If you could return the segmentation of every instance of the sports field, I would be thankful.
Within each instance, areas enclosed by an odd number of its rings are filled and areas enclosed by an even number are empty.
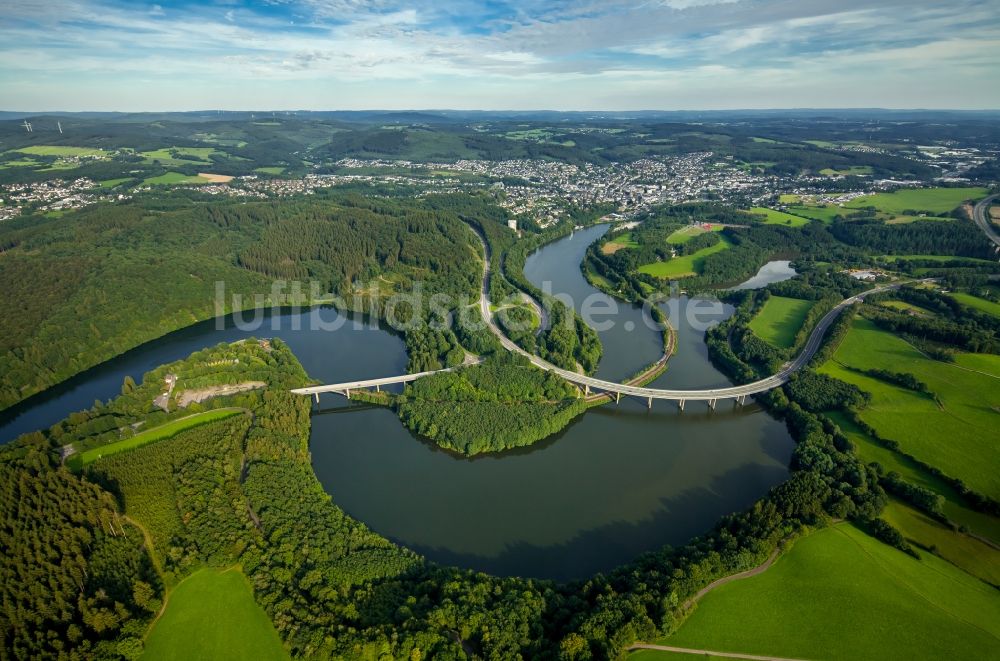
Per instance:
[[[221,408],[207,411],[180,418],[154,428],[146,430],[124,440],[90,449],[78,454],[71,456],[67,463],[74,468],[86,466],[103,457],[112,455],[172,437],[183,431],[199,426],[227,418],[243,412],[242,408]]]
[[[880,211],[892,214],[903,214],[908,211],[916,211],[931,214],[946,214],[962,204],[965,200],[973,200],[983,197],[988,193],[988,189],[979,187],[904,189],[890,193],[881,193],[857,198],[845,204],[846,207],[857,209],[871,206]]]
[[[994,468],[1000,464],[996,407],[1000,407],[1000,390],[996,376],[966,369],[961,354],[953,364],[930,360],[902,339],[878,328],[870,321],[859,317],[832,358],[820,368],[821,372],[854,384],[872,394],[872,402],[859,415],[882,436],[898,442],[904,451],[951,476],[961,479],[971,488],[993,498],[1000,498],[1000,476]],[[847,369],[848,366],[860,370],[876,369],[912,374],[929,387],[934,396],[914,391]]]
[[[265,661],[289,659],[269,617],[254,600],[250,583],[237,568],[221,571],[209,567],[196,572],[177,585],[169,594],[166,608],[149,632],[145,644],[144,661],[187,661],[193,659],[210,659],[217,661],[252,659]]]
[[[707,256],[728,249],[732,245],[722,237],[719,242],[711,246],[698,251],[692,254],[673,258],[667,261],[643,265],[638,268],[639,272],[644,273],[660,278],[680,278],[698,275],[701,271],[704,260]]]
[[[876,540],[844,522],[801,539],[768,570],[752,578],[728,583],[707,594],[679,630],[660,644],[727,652],[800,658],[859,659],[980,659],[994,654],[1000,639],[1000,593],[941,559],[921,551],[920,561]]]
[[[809,219],[780,211],[763,207],[753,207],[748,210],[752,214],[764,216],[764,222],[768,224],[778,224],[796,227],[804,225],[809,223]]]
[[[760,338],[778,348],[790,348],[794,343],[795,338],[814,302],[800,299],[777,296],[771,296],[750,323],[749,328]]]

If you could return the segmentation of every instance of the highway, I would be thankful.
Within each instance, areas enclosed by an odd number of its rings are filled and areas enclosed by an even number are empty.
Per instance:
[[[880,286],[841,301],[820,320],[810,335],[803,349],[795,359],[785,364],[779,372],[760,380],[747,384],[725,388],[685,390],[660,389],[629,385],[600,379],[560,368],[523,349],[506,336],[496,323],[488,299],[491,254],[483,237],[473,230],[483,247],[484,261],[479,304],[482,316],[488,327],[506,350],[525,356],[536,367],[555,373],[566,380],[583,387],[588,395],[594,391],[642,398],[651,406],[653,399],[678,401],[682,407],[685,401],[707,401],[713,408],[718,400],[735,399],[741,403],[748,396],[768,391],[784,384],[794,372],[805,366],[817,351],[828,328],[846,308],[862,300],[865,296],[895,289],[900,283]],[[434,373],[451,371],[451,368],[413,374],[299,388],[291,391],[296,394],[317,396],[325,392],[336,392],[350,397],[351,390],[409,382]]]
[[[1000,234],[998,234],[989,217],[988,212],[990,204],[1000,196],[996,194],[987,197],[977,203],[974,208],[973,213],[973,220],[987,236],[994,245],[1000,247]]]

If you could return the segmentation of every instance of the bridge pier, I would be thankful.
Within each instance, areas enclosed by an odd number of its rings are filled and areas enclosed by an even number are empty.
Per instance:
[[[590,393],[590,389],[589,384],[585,384],[584,393],[585,391],[585,397],[589,397]]]
[[[615,396],[616,405],[619,404],[621,395],[621,393],[616,391]]]
[[[378,384],[376,384],[376,392],[380,392],[380,385]]]
[[[318,406],[320,399],[319,394],[318,392],[314,394],[316,403]]]
[[[708,400],[708,404],[710,409],[714,411],[716,407],[717,401],[718,400],[713,398],[713,399]]]
[[[652,397],[650,396],[647,401],[647,409],[650,410],[651,410],[652,404]]]
[[[350,400],[350,389],[345,389],[345,395],[348,400]]]
[[[684,411],[685,405],[685,399],[679,399],[678,402],[678,407],[680,411]]]
[[[743,406],[745,402],[746,395],[741,395],[736,398],[736,404],[739,406]]]

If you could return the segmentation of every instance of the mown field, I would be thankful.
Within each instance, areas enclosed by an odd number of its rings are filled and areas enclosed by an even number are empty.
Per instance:
[[[21,153],[40,156],[51,156],[64,157],[68,156],[81,157],[87,156],[92,157],[104,156],[107,152],[98,148],[66,146],[37,145],[20,148],[14,151]]]
[[[796,336],[814,302],[805,300],[778,296],[771,296],[750,323],[749,328],[760,338],[778,348],[790,348],[793,344]]]
[[[669,244],[676,245],[681,245],[686,243],[695,237],[710,232],[718,232],[723,229],[723,225],[713,224],[708,228],[703,227],[700,225],[689,225],[681,228],[675,231],[666,238]]]
[[[178,419],[151,429],[146,430],[124,440],[90,449],[70,457],[67,463],[72,467],[77,468],[84,467],[103,457],[110,456],[169,438],[189,429],[224,419],[243,412],[241,408],[221,408],[202,412]]]
[[[682,278],[700,274],[704,260],[709,255],[728,249],[732,245],[723,237],[718,243],[689,255],[676,257],[667,261],[648,264],[639,267],[639,272],[651,275],[658,278]]]
[[[985,658],[995,653],[1000,637],[1000,592],[937,557],[920,551],[920,561],[872,538],[846,523],[816,532],[799,541],[768,570],[755,577],[726,584],[707,594],[679,630],[660,644],[724,652],[804,658],[861,659],[913,658],[930,659]]]
[[[255,601],[250,583],[236,567],[222,572],[211,567],[196,572],[180,583],[170,592],[166,608],[149,632],[145,644],[144,661],[185,661],[193,659],[211,659],[215,661],[254,659],[264,661],[289,659],[269,617]]]
[[[803,217],[780,211],[764,207],[751,207],[748,211],[753,214],[763,216],[765,223],[786,225],[794,227],[798,227],[810,223],[809,219]]]
[[[794,215],[827,223],[832,223],[837,216],[849,216],[857,211],[854,209],[846,209],[837,205],[816,205],[797,204],[788,206],[788,211]]]
[[[857,198],[845,204],[847,208],[855,209],[874,207],[880,211],[891,214],[904,214],[909,211],[914,211],[937,215],[948,213],[967,200],[973,200],[983,197],[988,193],[988,189],[979,187],[904,189],[889,193],[881,193]]]
[[[969,487],[993,498],[1000,497],[1000,474],[995,470],[1000,463],[1000,451],[998,417],[995,407],[1000,407],[1000,388],[995,376],[965,369],[962,363],[951,364],[929,359],[902,339],[879,329],[870,321],[859,317],[833,357],[820,368],[821,372],[856,385],[872,395],[872,402],[859,415],[882,436],[898,442],[902,450],[956,478],[962,479]],[[911,374],[928,386],[934,396],[906,389],[855,371],[871,369]]]

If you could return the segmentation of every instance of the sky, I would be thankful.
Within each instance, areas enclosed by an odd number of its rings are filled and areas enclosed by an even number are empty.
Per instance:
[[[22,111],[86,110],[161,111],[208,109],[293,109],[682,110],[749,108],[835,108],[854,107],[1000,109],[1000,0],[885,0],[880,2],[796,0],[449,0],[401,2],[394,0],[215,0],[146,2],[113,0],[0,0],[0,109]]]

